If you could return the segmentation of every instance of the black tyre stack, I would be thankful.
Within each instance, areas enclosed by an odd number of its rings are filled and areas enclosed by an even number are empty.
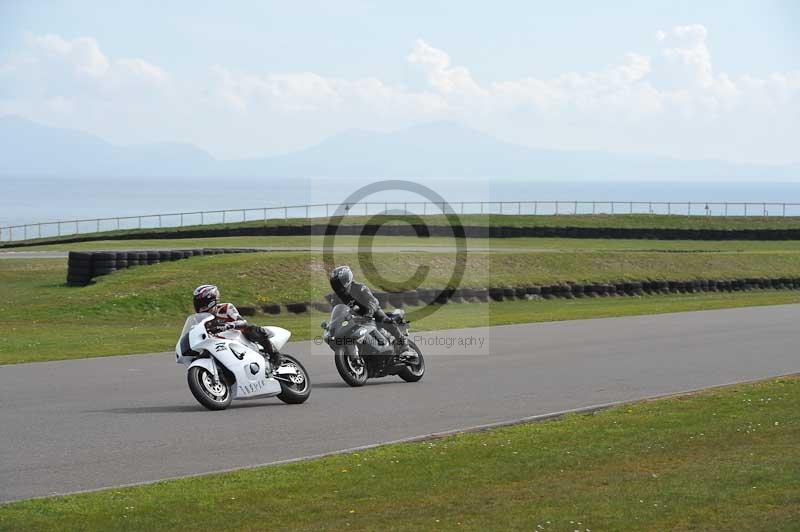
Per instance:
[[[91,271],[93,277],[97,277],[110,274],[117,270],[116,266],[117,258],[120,253],[114,252],[98,252],[93,254],[92,266]]]
[[[76,252],[74,251],[69,253],[68,262],[67,285],[72,286],[87,286],[91,281],[92,277],[91,272],[92,258],[92,254],[88,252]]]

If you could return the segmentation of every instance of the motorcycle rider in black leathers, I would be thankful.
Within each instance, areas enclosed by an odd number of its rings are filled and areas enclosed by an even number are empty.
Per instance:
[[[396,339],[395,350],[399,354],[407,350],[407,341],[405,333],[401,330],[397,322],[382,310],[378,301],[367,286],[353,281],[353,273],[349,266],[344,265],[336,268],[330,273],[330,285],[336,295],[342,303],[349,305],[361,316],[371,317],[388,331]]]

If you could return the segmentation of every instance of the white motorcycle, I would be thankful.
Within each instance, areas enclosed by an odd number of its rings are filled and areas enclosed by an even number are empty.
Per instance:
[[[250,399],[276,396],[287,404],[299,404],[305,402],[310,395],[311,385],[307,372],[300,362],[292,356],[282,354],[279,367],[272,368],[269,361],[261,352],[258,345],[250,341],[238,330],[230,330],[222,332],[210,332],[206,326],[216,318],[207,312],[188,316],[176,347],[177,363],[182,364],[188,368],[188,385],[193,395],[201,405],[210,410],[222,410],[228,407],[233,399]],[[279,352],[291,335],[290,331],[279,327],[265,327],[269,332],[274,349]]]

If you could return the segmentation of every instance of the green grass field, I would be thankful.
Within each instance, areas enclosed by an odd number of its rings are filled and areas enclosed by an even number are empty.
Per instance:
[[[753,229],[800,229],[800,217],[760,217],[756,216],[740,217],[661,215],[636,214],[630,215],[619,214],[613,215],[553,215],[547,216],[486,214],[488,215],[469,215],[457,215],[463,225],[484,226],[533,227],[586,227],[684,229],[713,229],[730,230]],[[109,239],[122,235],[146,235],[165,231],[177,233],[190,230],[246,227],[303,225],[328,223],[329,218],[320,218],[308,220],[295,218],[274,219],[233,223],[158,229],[153,228],[107,231],[91,234],[92,238]],[[404,224],[404,221],[377,216],[361,216],[355,215],[343,218],[341,223],[345,225],[357,225],[368,223]],[[442,216],[429,215],[421,217],[427,225],[448,225],[448,220]],[[52,243],[71,236],[36,239],[30,238],[30,242]],[[1,247],[13,247],[8,243],[1,243]]]
[[[267,530],[409,530],[472,530],[591,531],[612,530],[795,531],[800,521],[800,454],[796,451],[800,433],[800,378],[788,377],[706,391],[698,394],[622,406],[590,414],[573,414],[554,420],[378,448],[304,462],[105,491],[14,503],[0,507],[0,530],[16,531],[79,530],[159,530],[220,529],[238,531]]]
[[[186,314],[190,313],[190,293],[196,285],[208,282],[220,285],[224,298],[240,306],[289,301],[318,301],[329,291],[324,267],[317,253],[272,253],[202,257],[157,265],[134,268],[99,278],[97,284],[80,288],[64,286],[66,263],[64,259],[0,260],[0,279],[7,308],[12,309],[0,325],[0,364],[171,350]],[[589,253],[552,251],[541,253],[470,253],[463,286],[493,286],[580,281],[612,281],[628,279],[665,278],[672,279],[797,276],[800,271],[800,256],[788,252],[726,253],[598,252]],[[449,305],[413,324],[416,331],[488,325],[786,303],[798,303],[800,294],[792,291],[761,291],[748,293],[680,295],[536,302],[522,301],[485,304]],[[425,286],[440,287],[447,281],[453,260],[453,253],[383,253],[375,256],[380,271],[411,271],[421,264],[432,268]],[[290,328],[296,339],[308,339],[317,334],[322,314],[312,313],[303,315],[255,316],[251,321]],[[362,278],[355,256],[344,254],[340,259],[350,263]]]

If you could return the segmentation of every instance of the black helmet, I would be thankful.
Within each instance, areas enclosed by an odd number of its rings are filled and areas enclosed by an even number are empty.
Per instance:
[[[337,286],[344,290],[346,292],[348,292],[353,281],[353,273],[349,266],[344,265],[336,268],[330,273],[330,283],[332,288],[336,290]]]
[[[220,294],[219,290],[216,286],[207,284],[199,286],[194,290],[193,297],[193,301],[195,312],[200,313],[207,312],[219,303]]]

